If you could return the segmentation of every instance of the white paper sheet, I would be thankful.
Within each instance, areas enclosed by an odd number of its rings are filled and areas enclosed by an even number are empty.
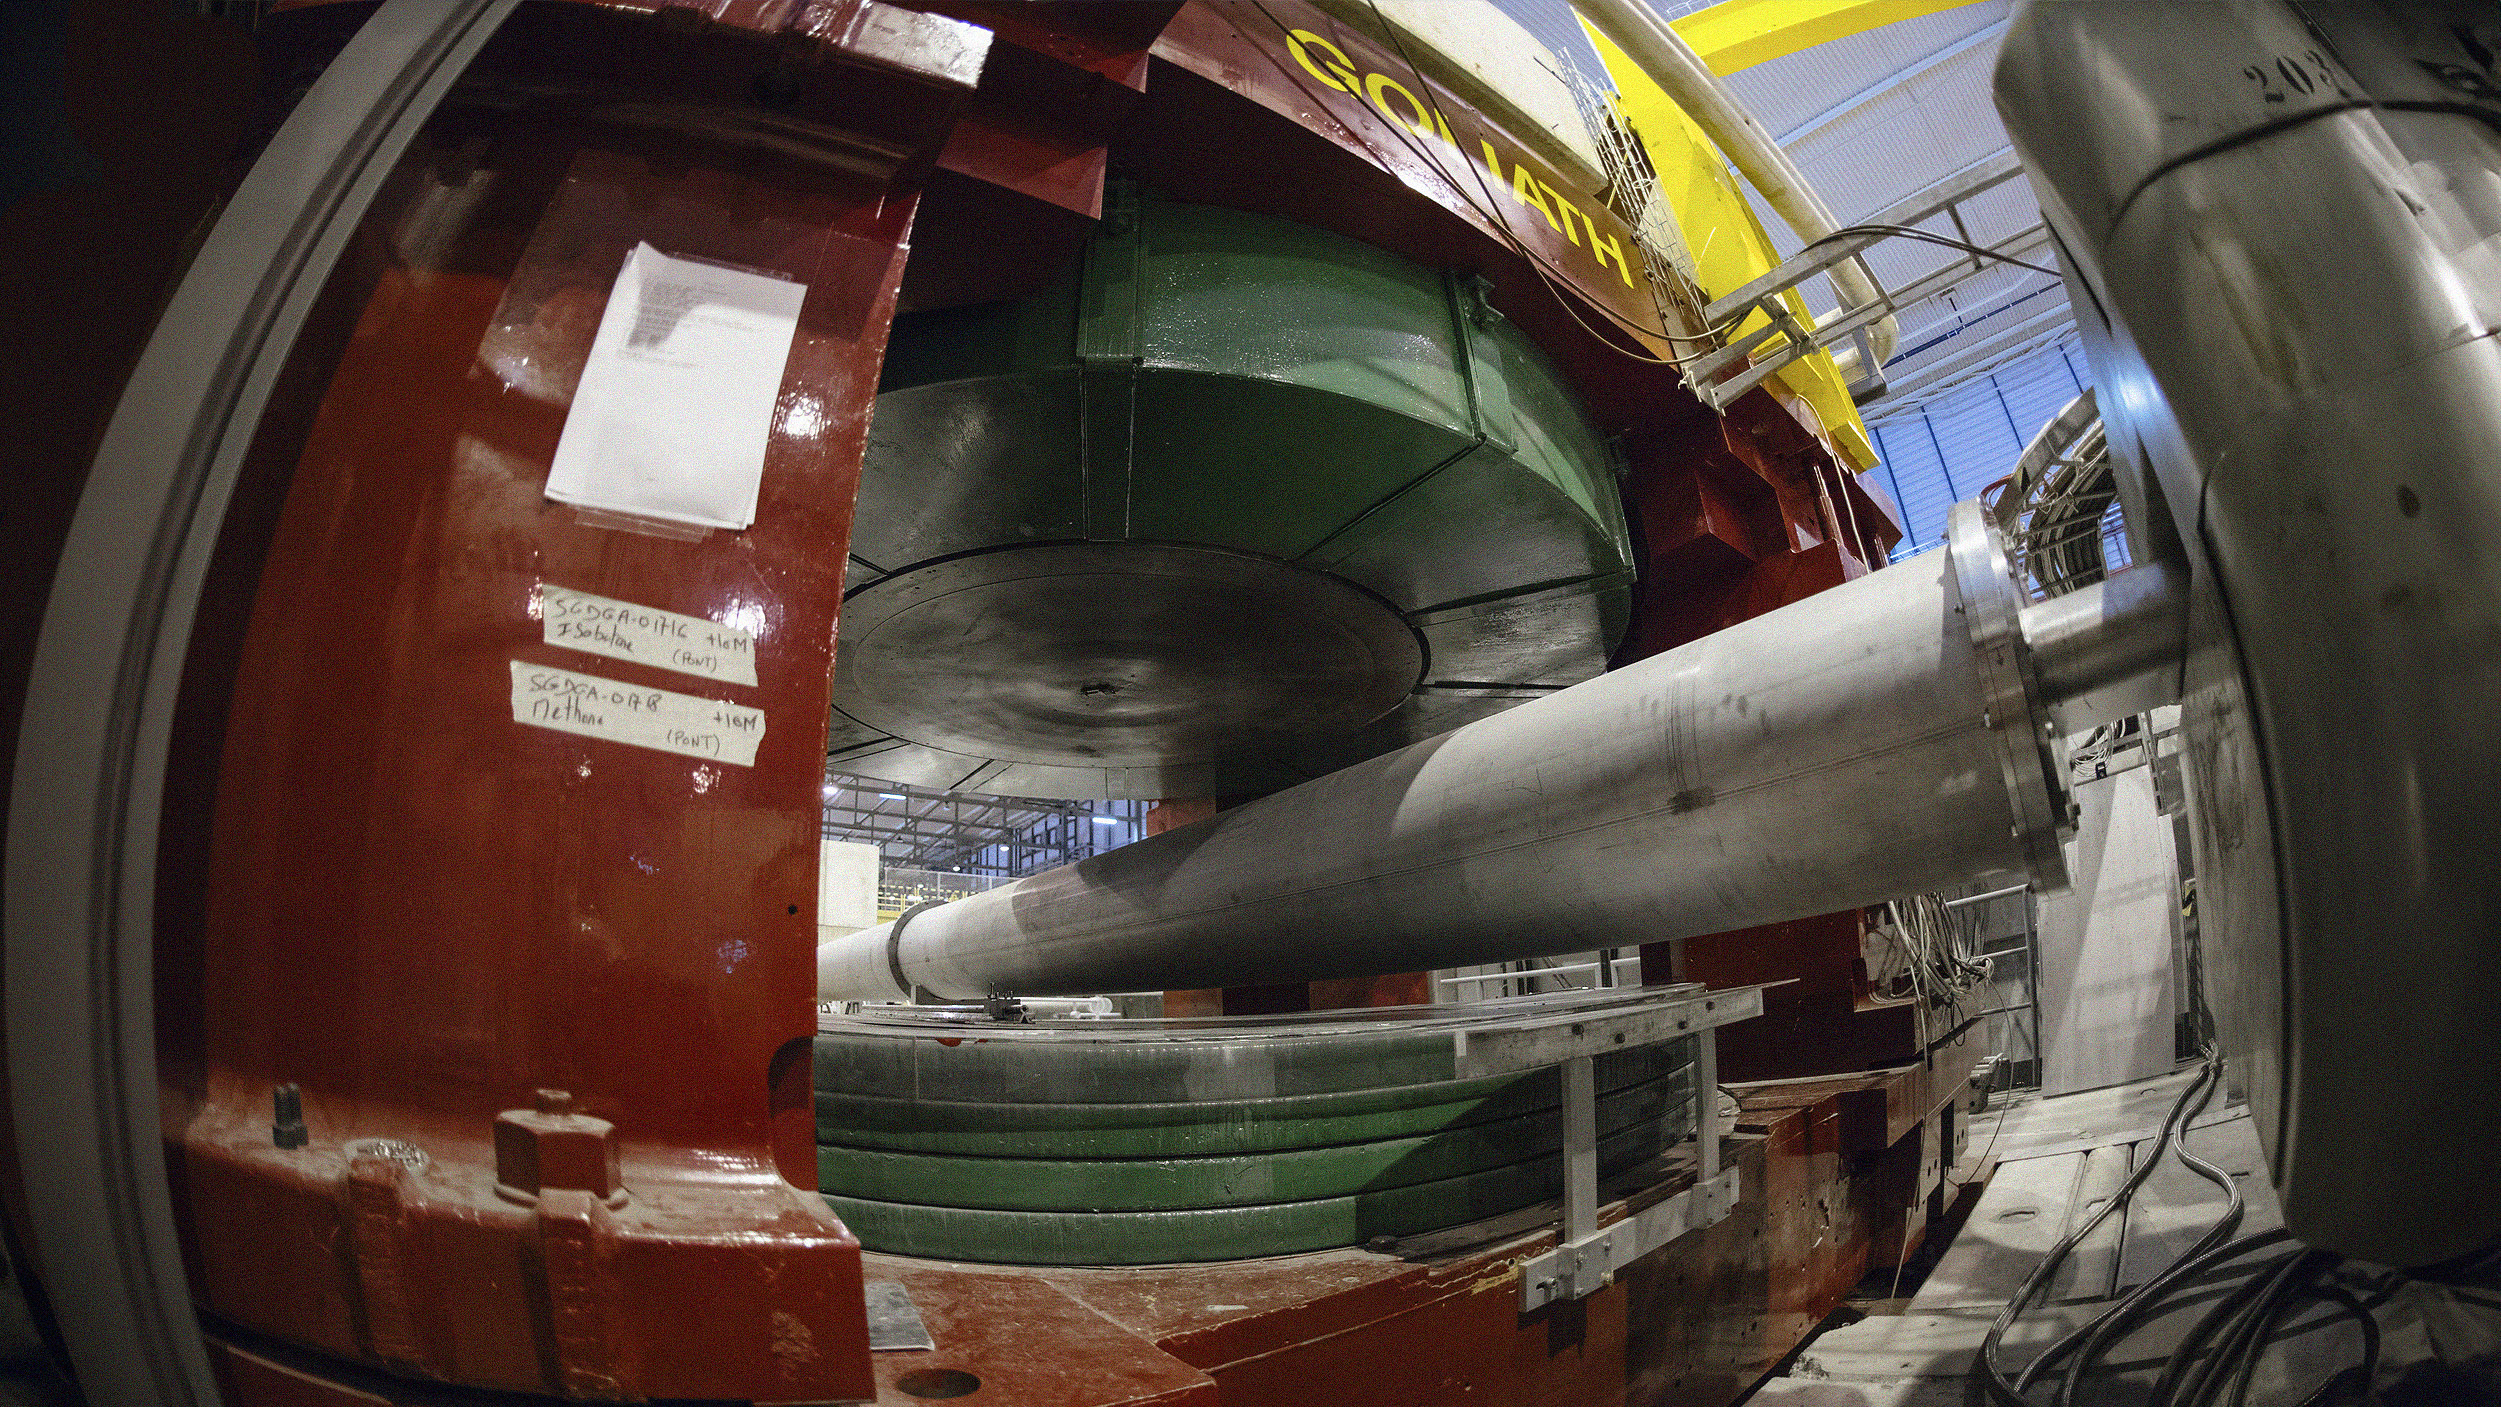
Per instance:
[[[668,256],[640,243],[628,256],[613,287],[564,425],[545,491],[550,498],[590,508],[740,530],[752,525],[772,415],[805,293],[801,283]]]
[[[754,661],[756,641],[752,631],[702,618],[633,604],[545,583],[539,589],[544,639],[548,644],[738,684],[757,685]]]
[[[518,723],[752,768],[757,748],[767,728],[764,710],[668,691],[624,684],[617,681],[514,660],[510,662],[512,715]]]

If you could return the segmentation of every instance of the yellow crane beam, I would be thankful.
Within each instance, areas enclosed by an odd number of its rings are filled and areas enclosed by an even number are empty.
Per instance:
[[[1672,26],[1714,73],[1726,75],[1809,48],[1890,24],[1962,6],[1974,0],[1725,0],[1721,3],[1671,22]]]

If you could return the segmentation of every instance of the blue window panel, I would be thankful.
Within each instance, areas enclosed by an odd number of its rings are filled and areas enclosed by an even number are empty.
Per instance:
[[[1949,508],[2009,474],[2024,445],[2082,389],[2083,358],[2072,336],[2018,358],[1973,381],[1908,408],[1880,414],[1868,424],[1884,467],[1883,481],[1895,491],[1908,533],[1892,554],[1898,560],[1941,543]]]
[[[1942,463],[1923,416],[1915,415],[1871,425],[1887,475],[1887,485],[1894,489],[1905,526],[1905,537],[1893,554],[1898,558],[1941,540],[1944,519],[1955,497],[1946,486]]]

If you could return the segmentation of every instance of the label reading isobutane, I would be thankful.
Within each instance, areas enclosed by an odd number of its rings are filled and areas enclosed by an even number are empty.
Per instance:
[[[736,684],[756,686],[754,632],[738,627],[547,584],[539,588],[544,641],[549,644]]]
[[[750,768],[766,728],[766,714],[760,709],[517,661],[510,662],[513,718],[519,723]]]

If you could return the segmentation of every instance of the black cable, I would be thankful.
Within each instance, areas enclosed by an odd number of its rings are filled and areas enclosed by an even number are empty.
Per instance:
[[[2289,1238],[2280,1230],[2226,1245],[2242,1218],[2245,1208],[2237,1184],[2220,1169],[2186,1152],[2184,1147],[2178,1150],[2183,1162],[2201,1175],[2224,1186],[2231,1196],[2226,1213],[2189,1252],[2137,1289],[2111,1313],[2095,1320],[2063,1377],[2057,1399],[2058,1407],[2071,1407],[2083,1377],[2121,1333],[2146,1317],[2173,1285],[2257,1246]]]
[[[2452,1298],[2467,1303],[2494,1310],[2501,1310],[2501,1299],[2488,1298],[2467,1291],[2454,1289],[2450,1291]]]
[[[2310,1294],[2342,1311],[2361,1328],[2361,1363],[2335,1371],[2302,1397],[2297,1407],[2319,1407],[2342,1385],[2356,1385],[2364,1401],[2371,1397],[2371,1385],[2378,1383],[2378,1321],[2371,1313],[2371,1309],[2344,1287],[2332,1283],[2314,1287]]]
[[[2063,274],[2057,269],[2031,263],[1966,241],[1921,230],[1911,226],[1877,223],[1868,223],[1844,227],[1804,244],[1799,253],[1861,235],[1878,234],[1921,241],[1956,249],[1978,257],[2063,279]]]
[[[2170,1358],[2148,1401],[2148,1407],[2176,1407],[2180,1400],[2179,1390],[2206,1345],[2229,1326],[2236,1328],[2241,1315],[2259,1298],[2275,1276],[2299,1261],[2303,1252],[2289,1250],[2267,1260],[2222,1299],[2192,1329]]]
[[[2381,1329],[2369,1307],[2342,1286],[2330,1284],[2320,1291],[2325,1297],[2343,1307],[2360,1328],[2363,1341],[2363,1355],[2359,1370],[2361,1387],[2366,1400],[2377,1380],[2381,1360],[2382,1340]],[[2339,1374],[2330,1378],[2304,1399],[2304,1407],[2319,1401],[2344,1377]]]
[[[2316,1288],[2319,1276],[2342,1258],[2331,1253],[2312,1251],[2296,1266],[2285,1273],[2261,1311],[2252,1314],[2241,1347],[2228,1370],[2219,1366],[2210,1375],[2209,1402],[2222,1395],[2223,1386],[2228,1379],[2230,1407],[2247,1407],[2248,1393],[2258,1364],[2287,1321],[2299,1311],[2305,1298]]]
[[[2035,1296],[2041,1293],[2075,1246],[2110,1216],[2125,1207],[2171,1146],[2185,1121],[2188,1107],[2215,1083],[2220,1073],[2219,1061],[2210,1056],[2196,1077],[2175,1102],[2165,1120],[2154,1153],[2090,1219],[2060,1239],[2030,1274],[1990,1328],[1974,1360],[1986,1390],[2003,1407],[2031,1407],[2020,1385],[2009,1381],[1997,1362],[1997,1350],[2005,1334]]]
[[[2188,1128],[2222,1083],[2218,1078],[2190,1112],[2171,1150],[2192,1172],[2222,1188],[2228,1196],[2225,1213],[2189,1249],[2110,1310],[2053,1345],[2038,1361],[2044,1367],[2074,1344],[2074,1356],[2061,1380],[2056,1399],[2058,1407],[2071,1407],[2084,1374],[2124,1329],[2139,1321],[2172,1285],[2258,1245],[2286,1238],[2281,1230],[2227,1247],[2245,1214],[2245,1203],[2237,1183],[2225,1171],[2189,1152],[2185,1142]],[[2018,1384],[2028,1389],[2028,1380]]]
[[[2226,1320],[2211,1350],[2189,1360],[2177,1387],[2177,1407],[2210,1407],[2231,1375],[2229,1367],[2240,1362],[2243,1344],[2254,1325],[2266,1318],[2280,1298],[2283,1282],[2302,1268],[2307,1253],[2294,1253],[2242,1287],[2254,1290]]]

